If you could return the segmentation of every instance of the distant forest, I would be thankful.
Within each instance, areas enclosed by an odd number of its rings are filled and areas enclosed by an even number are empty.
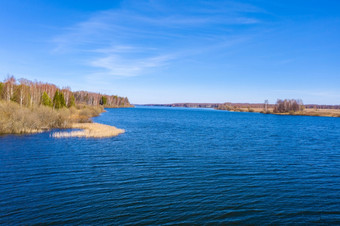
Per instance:
[[[223,109],[224,106],[230,106],[234,108],[264,108],[264,103],[236,103],[226,102],[224,103],[183,103],[163,104],[147,104],[144,106],[156,106],[177,107],[183,107],[202,108],[214,108]],[[306,104],[308,105],[303,105],[305,109],[340,109],[340,105],[324,105],[310,104]],[[281,102],[280,98],[276,104],[267,104],[268,109],[269,108],[274,108]]]
[[[0,100],[11,101],[17,102],[21,106],[25,106],[27,107],[37,105],[43,105],[55,108],[59,108],[75,106],[77,104],[81,104],[93,106],[97,106],[101,105],[105,107],[109,107],[113,108],[120,107],[132,107],[127,97],[120,97],[116,95],[106,95],[98,93],[83,91],[72,92],[70,87],[66,87],[60,88],[53,84],[27,80],[22,78],[18,80],[12,76],[8,76],[3,82],[0,82]]]

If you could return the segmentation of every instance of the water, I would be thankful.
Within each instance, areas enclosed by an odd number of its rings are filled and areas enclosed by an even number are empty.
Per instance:
[[[282,224],[340,223],[340,118],[265,115],[253,113],[237,113],[204,109],[138,107],[134,109],[110,109],[94,121],[112,125],[125,129],[126,133],[114,138],[96,139],[75,138],[55,139],[50,137],[50,133],[20,136],[0,136],[0,224],[33,224],[37,223],[60,224],[167,224],[197,223]]]

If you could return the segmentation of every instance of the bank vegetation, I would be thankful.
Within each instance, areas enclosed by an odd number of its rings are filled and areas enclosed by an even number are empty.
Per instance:
[[[54,128],[72,128],[73,123],[87,123],[91,122],[91,118],[97,116],[104,111],[104,107],[132,107],[127,98],[114,95],[111,96],[98,93],[84,91],[72,92],[69,87],[60,88],[53,84],[38,82],[34,82],[24,79],[16,80],[13,76],[9,76],[2,82],[0,82],[0,134],[12,134],[33,133],[40,132]]]
[[[313,116],[336,117],[340,117],[340,105],[304,105],[302,99],[283,99],[285,100],[278,99],[275,104],[269,104],[268,100],[265,100],[263,104],[258,104],[236,103],[226,103],[218,105],[215,109],[220,110],[224,110],[236,112],[254,112],[266,114],[289,115]]]

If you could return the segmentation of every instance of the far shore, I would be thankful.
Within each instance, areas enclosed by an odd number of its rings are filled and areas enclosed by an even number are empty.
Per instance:
[[[226,108],[222,108],[224,104],[212,103],[177,103],[173,104],[150,104],[140,105],[141,106],[175,107],[198,108],[209,108],[223,111],[238,112],[263,113],[262,114],[286,115],[295,116],[308,116],[331,117],[340,117],[340,109],[336,109],[326,108],[322,109],[314,108],[307,108],[302,111],[293,112],[279,113],[275,113],[272,105],[265,111],[262,104],[240,103],[229,103],[230,107]],[[307,107],[311,107],[308,104]],[[330,104],[328,107],[332,107]],[[317,106],[319,105],[314,105]]]
[[[306,109],[302,111],[293,112],[281,113],[274,113],[272,108],[269,108],[268,111],[265,112],[263,108],[239,108],[234,110],[229,110],[227,111],[240,112],[250,112],[266,114],[282,115],[297,116],[309,116],[328,117],[340,117],[340,109]],[[218,109],[216,110],[220,110],[222,109]]]

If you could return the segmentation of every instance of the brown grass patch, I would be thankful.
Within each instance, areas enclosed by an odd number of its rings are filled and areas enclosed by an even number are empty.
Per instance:
[[[35,133],[42,132],[54,128],[70,128],[72,125],[72,123],[85,122],[91,122],[91,118],[99,115],[104,110],[102,106],[89,106],[83,105],[75,107],[58,109],[54,109],[50,107],[45,106],[41,106],[36,105],[29,107],[25,107],[11,101],[7,102],[3,101],[0,101],[0,134],[14,134]]]
[[[76,137],[97,138],[113,137],[123,133],[126,132],[122,129],[119,129],[113,126],[106,125],[97,123],[74,123],[73,125],[72,123],[72,128],[82,129],[81,131],[61,132],[56,132],[52,134],[52,137],[57,138]]]

